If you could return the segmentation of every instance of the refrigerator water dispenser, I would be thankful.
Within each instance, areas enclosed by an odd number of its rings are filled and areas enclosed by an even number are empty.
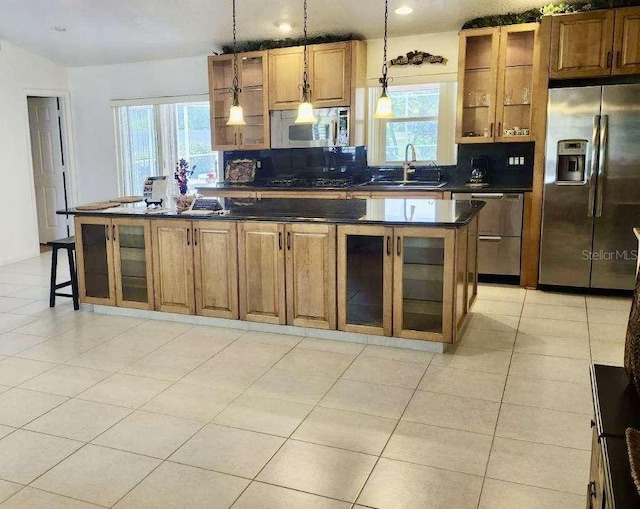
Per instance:
[[[562,140],[558,141],[557,157],[556,184],[582,184],[586,183],[586,168],[587,140]]]

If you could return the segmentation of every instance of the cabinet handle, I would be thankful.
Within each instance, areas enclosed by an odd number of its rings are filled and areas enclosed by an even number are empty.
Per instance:
[[[615,67],[617,68],[621,68],[622,66],[621,58],[622,52],[617,51],[614,53],[615,57],[614,56],[615,63]]]
[[[497,136],[500,137],[502,137],[502,131],[501,127],[502,125],[501,121],[499,122],[498,123]]]
[[[386,242],[386,246],[387,256],[390,256],[391,254],[391,236],[387,236]]]
[[[287,250],[290,251],[291,249],[291,233],[289,232],[287,232]]]
[[[234,145],[237,145],[238,139],[238,134],[236,133],[234,133]]]
[[[198,230],[196,227],[193,232],[194,247],[198,245]]]
[[[115,241],[116,241],[116,225],[112,225],[112,240]]]
[[[105,236],[107,243],[110,239],[109,236],[109,225],[105,225]]]
[[[400,256],[401,254],[401,237],[399,236],[397,236],[396,242],[397,242],[396,246],[396,250],[397,256]]]
[[[491,122],[490,127],[490,136],[488,137],[493,137],[494,133],[494,124],[495,123]]]
[[[191,245],[190,244],[190,236],[191,230],[188,228],[187,227],[186,234],[187,242],[187,246]]]
[[[592,481],[588,483],[588,485],[587,489],[589,498],[596,498],[597,495],[596,490],[596,485],[595,481]]]
[[[283,248],[282,243],[282,232],[279,232],[278,235],[278,243],[279,249],[281,252]]]
[[[612,67],[613,57],[613,53],[610,51],[607,52],[607,57],[606,68],[609,69]]]
[[[240,141],[240,145],[244,144],[243,143],[243,135],[241,132],[239,136]]]

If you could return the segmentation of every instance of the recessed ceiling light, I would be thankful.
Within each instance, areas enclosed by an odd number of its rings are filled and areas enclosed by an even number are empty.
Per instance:
[[[408,15],[412,13],[414,9],[408,6],[402,6],[398,8],[394,10],[394,12],[399,15]]]
[[[57,32],[66,32],[67,30],[67,28],[63,26],[53,26],[52,29],[53,30]]]
[[[277,24],[277,25],[280,30],[284,32],[291,32],[292,30],[292,24],[288,22],[281,22]]]

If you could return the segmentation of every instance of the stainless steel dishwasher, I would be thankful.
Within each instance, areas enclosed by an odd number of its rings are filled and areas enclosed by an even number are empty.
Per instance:
[[[497,193],[483,192],[481,193],[453,193],[452,198],[456,200],[478,200],[485,201],[486,205],[479,214],[479,229],[478,270],[480,274],[516,276],[520,276],[520,268],[524,196],[520,193]]]

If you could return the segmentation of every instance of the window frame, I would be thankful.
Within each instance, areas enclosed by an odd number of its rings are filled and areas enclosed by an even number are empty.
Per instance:
[[[386,161],[386,132],[388,123],[401,123],[437,120],[438,131],[435,160],[420,160],[416,162],[421,165],[427,165],[431,164],[446,165],[456,164],[457,156],[457,147],[455,140],[456,82],[440,82],[406,85],[390,86],[389,89],[416,90],[431,86],[439,86],[439,97],[438,116],[403,117],[391,119],[374,119],[373,115],[375,111],[377,100],[380,94],[380,87],[369,88],[369,116],[370,120],[369,129],[370,134],[369,141],[369,162],[370,166],[402,167],[402,161]]]

